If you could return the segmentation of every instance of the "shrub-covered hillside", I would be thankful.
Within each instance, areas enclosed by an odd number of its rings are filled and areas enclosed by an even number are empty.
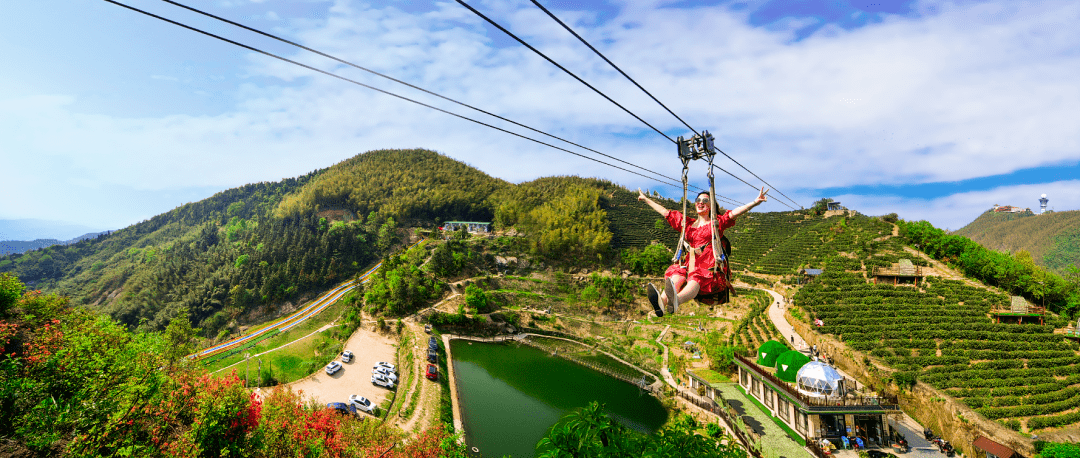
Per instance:
[[[0,274],[0,425],[4,456],[21,456],[260,457],[305,456],[370,457],[394,449],[380,456],[409,457],[464,456],[463,451],[440,426],[405,440],[401,433],[380,423],[341,416],[323,407],[305,403],[296,392],[280,389],[265,391],[261,396],[246,389],[236,376],[211,377],[187,364],[183,357],[190,349],[191,327],[183,316],[169,324],[166,333],[131,333],[114,321],[80,307],[70,307],[65,298],[33,292],[22,294],[23,284],[7,274]]]

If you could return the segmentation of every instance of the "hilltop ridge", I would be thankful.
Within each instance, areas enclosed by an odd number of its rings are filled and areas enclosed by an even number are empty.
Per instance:
[[[1070,266],[1080,266],[1080,211],[1049,212],[1039,215],[1028,212],[1014,213],[987,211],[970,223],[953,233],[969,238],[989,249],[1014,254],[1022,250],[1028,252],[1036,264],[1060,275],[1064,275]]]

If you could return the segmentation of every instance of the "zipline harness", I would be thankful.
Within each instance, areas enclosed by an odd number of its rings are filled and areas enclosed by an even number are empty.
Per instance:
[[[723,304],[729,302],[729,296],[734,295],[731,279],[731,273],[728,261],[731,250],[731,245],[727,237],[718,234],[717,227],[719,215],[715,215],[717,207],[713,169],[713,160],[716,154],[713,137],[707,130],[688,139],[681,136],[677,138],[678,155],[683,165],[682,172],[683,198],[682,221],[680,237],[672,263],[682,265],[683,251],[696,248],[702,249],[710,245],[707,244],[701,247],[691,247],[686,240],[688,192],[688,169],[691,160],[705,159],[708,164],[708,172],[711,224],[711,243],[713,248],[714,262],[711,268],[713,276],[722,275],[726,281],[727,289],[697,295],[697,300],[710,305]]]

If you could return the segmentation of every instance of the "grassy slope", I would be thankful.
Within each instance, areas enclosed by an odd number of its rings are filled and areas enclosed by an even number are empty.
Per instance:
[[[1080,249],[1076,241],[1080,236],[1080,211],[1067,211],[1035,215],[1028,215],[987,212],[953,234],[967,237],[989,249],[1013,253],[1022,250],[1029,251],[1036,263],[1059,274],[1063,274],[1067,265],[1080,265]]]

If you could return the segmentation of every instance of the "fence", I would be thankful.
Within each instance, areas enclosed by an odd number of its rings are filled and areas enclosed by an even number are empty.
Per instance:
[[[661,393],[659,389],[654,389],[651,385],[655,383],[656,377],[651,374],[641,374],[654,380],[646,385],[642,386],[642,376],[635,377],[624,372],[616,371],[593,362],[583,360],[568,352],[559,353],[558,348],[535,341],[526,337],[518,340],[522,343],[542,350],[553,354],[614,378],[618,379],[642,388],[659,397]]]
[[[676,392],[679,397],[705,410],[718,416],[731,426],[736,437],[741,443],[745,445],[750,454],[756,457],[761,458],[762,454],[760,450],[755,449],[754,445],[760,443],[760,436],[750,430],[745,431],[737,426],[741,421],[736,421],[737,415],[728,412],[722,407],[716,403],[713,399],[705,398],[677,389]]]

